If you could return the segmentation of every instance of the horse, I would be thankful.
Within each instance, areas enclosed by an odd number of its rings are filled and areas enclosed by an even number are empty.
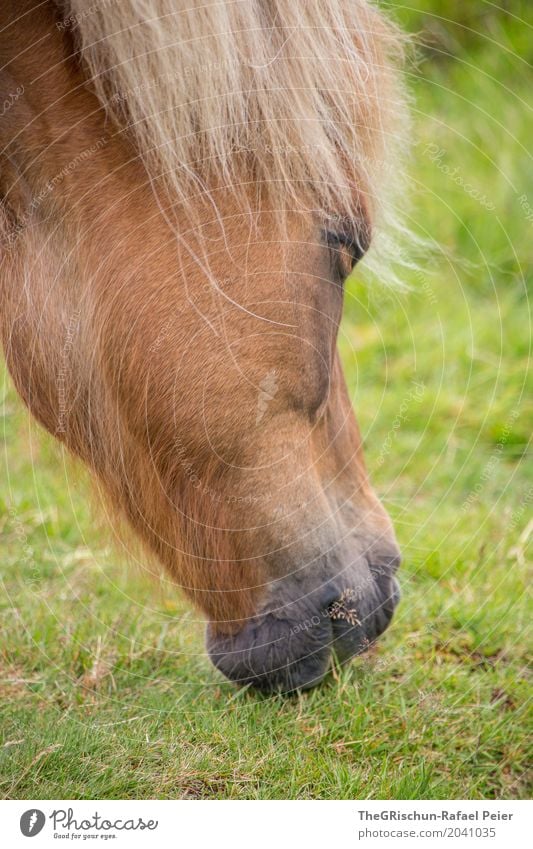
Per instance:
[[[396,201],[391,200],[409,125],[402,76],[404,37],[369,0],[147,0],[143,4],[128,0],[4,0],[0,14],[0,304],[0,331],[7,365],[16,389],[34,417],[89,469],[115,511],[206,618],[206,646],[213,665],[232,681],[270,694],[305,690],[323,680],[335,659],[342,664],[371,646],[388,625],[400,597],[396,573],[401,557],[390,518],[371,486],[336,344],[346,278],[381,233],[392,233]]]

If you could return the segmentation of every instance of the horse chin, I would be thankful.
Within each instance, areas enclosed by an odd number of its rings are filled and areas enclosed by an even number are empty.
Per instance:
[[[207,627],[206,642],[209,655],[215,666],[230,680],[240,685],[250,685],[265,693],[284,693],[312,688],[322,680],[329,668],[333,638],[332,621],[327,616],[319,615],[314,607],[299,604],[289,613],[285,610],[268,612],[257,616],[247,622],[237,634],[231,635],[220,634],[210,622]]]

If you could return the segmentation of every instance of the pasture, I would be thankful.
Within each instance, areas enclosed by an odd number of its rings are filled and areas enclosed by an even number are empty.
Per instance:
[[[530,149],[531,39],[527,24],[488,5],[418,1],[418,11],[397,8],[398,17],[427,44],[409,75],[414,97],[414,147],[409,168],[413,199],[409,225],[433,244],[414,270],[401,272],[409,288],[404,292],[365,282],[358,271],[348,284],[339,344],[361,428],[371,480],[392,516],[404,557],[400,575],[403,597],[392,624],[375,649],[334,673],[317,689],[296,697],[262,697],[229,684],[210,664],[204,649],[204,623],[167,580],[142,561],[139,551],[113,539],[106,516],[95,512],[88,478],[29,417],[6,376],[0,391],[0,579],[0,794],[5,798],[522,798],[528,796],[528,644],[531,640],[527,566],[533,498],[532,466],[528,454],[533,408],[529,363],[531,332],[529,299],[533,237],[533,172]],[[515,16],[528,5],[515,3]]]

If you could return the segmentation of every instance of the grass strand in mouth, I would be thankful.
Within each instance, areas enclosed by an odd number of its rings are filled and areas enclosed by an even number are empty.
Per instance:
[[[348,588],[343,590],[338,600],[332,603],[328,608],[328,616],[333,620],[343,620],[347,622],[352,626],[361,625],[361,621],[358,617],[355,605],[355,599],[357,596],[354,590]]]

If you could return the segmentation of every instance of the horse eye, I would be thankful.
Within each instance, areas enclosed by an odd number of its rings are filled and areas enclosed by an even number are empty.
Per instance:
[[[354,231],[342,230],[334,230],[326,229],[324,232],[324,240],[330,250],[331,257],[341,277],[344,279],[362,258],[367,250],[366,240],[362,239],[360,234]]]

